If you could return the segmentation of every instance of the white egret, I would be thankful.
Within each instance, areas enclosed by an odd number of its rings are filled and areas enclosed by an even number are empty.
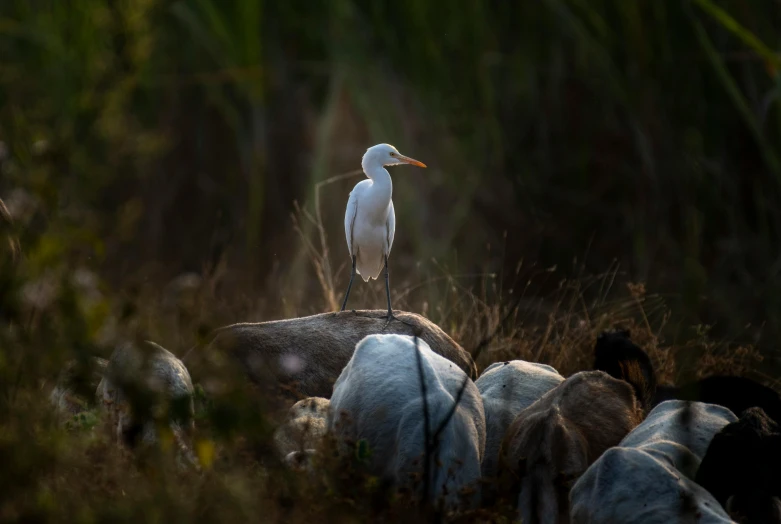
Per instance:
[[[356,270],[367,283],[371,279],[377,279],[384,265],[388,310],[388,321],[394,318],[392,311],[389,286],[388,260],[395,234],[395,214],[392,199],[392,183],[390,175],[384,166],[404,164],[409,164],[425,168],[425,164],[401,154],[390,144],[379,144],[367,149],[362,159],[362,168],[368,179],[356,184],[349,196],[345,216],[345,231],[348,249],[352,260],[352,269],[350,279],[341,310],[345,309]]]

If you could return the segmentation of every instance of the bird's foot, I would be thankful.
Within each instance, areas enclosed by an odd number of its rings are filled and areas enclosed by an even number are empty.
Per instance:
[[[383,332],[391,322],[392,321],[396,321],[406,325],[414,328],[415,326],[411,323],[401,319],[395,316],[391,310],[389,310],[386,318],[386,322],[383,328]]]
[[[384,326],[383,327],[383,331],[387,328],[391,321],[395,320],[397,321],[401,321],[396,317],[394,316],[392,311],[390,310],[389,310],[386,318],[386,322]]]

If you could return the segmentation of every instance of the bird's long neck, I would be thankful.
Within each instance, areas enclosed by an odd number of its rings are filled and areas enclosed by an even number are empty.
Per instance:
[[[367,177],[373,181],[373,191],[387,197],[389,203],[392,196],[392,181],[390,175],[386,169],[381,165],[374,164],[372,165],[364,162],[362,166]]]

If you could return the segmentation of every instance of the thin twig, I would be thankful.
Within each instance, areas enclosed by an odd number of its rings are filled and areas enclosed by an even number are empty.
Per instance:
[[[469,375],[466,375],[460,387],[452,406],[446,415],[440,423],[431,439],[432,447],[432,452],[437,449],[439,441],[439,437],[455,413],[470,379]],[[516,310],[521,302],[522,296],[519,296],[513,305],[497,325],[491,334],[483,338],[471,354],[474,361],[479,355],[482,351],[497,335],[504,324]],[[426,458],[428,465],[429,453]]]
[[[320,191],[323,186],[362,174],[364,172],[360,169],[356,169],[337,175],[328,178],[316,184],[314,189],[315,211],[315,216],[313,219],[307,212],[302,210],[302,212],[313,224],[317,229],[321,246],[319,257],[322,268],[323,278],[322,278],[328,301],[331,309],[336,309],[338,305],[335,296],[335,288],[333,280],[333,273],[331,268],[326,231],[323,224],[320,200]]]
[[[328,280],[330,298],[333,303],[335,309],[336,299],[334,293],[334,285],[333,274],[331,271],[331,262],[328,253],[328,242],[326,241],[325,228],[323,225],[323,217],[320,204],[320,188],[329,184],[359,175],[363,174],[363,169],[354,169],[351,171],[333,176],[315,184],[315,217],[317,220],[317,229],[320,234],[320,245],[323,252],[323,270]]]
[[[429,411],[427,399],[427,391],[425,377],[422,366],[422,360],[418,345],[418,332],[414,336],[417,367],[418,371],[421,392],[423,399],[424,425],[424,447],[425,455],[423,489],[423,494],[421,498],[424,504],[428,500],[429,492],[431,453],[434,448],[432,441],[429,439],[430,429],[430,424]]]

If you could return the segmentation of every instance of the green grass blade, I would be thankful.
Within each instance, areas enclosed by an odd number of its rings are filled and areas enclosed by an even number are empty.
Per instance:
[[[733,102],[738,111],[753,135],[761,151],[767,165],[775,175],[780,188],[781,186],[781,166],[777,157],[765,138],[758,121],[745,99],[736,83],[725,66],[717,51],[714,47],[701,23],[692,15],[691,20],[699,42],[724,88]]]
[[[742,40],[746,44],[774,67],[774,69],[781,67],[781,57],[775,52],[767,46],[758,38],[734,19],[731,15],[721,8],[713,4],[711,0],[694,0],[697,5],[721,24],[726,29]]]

